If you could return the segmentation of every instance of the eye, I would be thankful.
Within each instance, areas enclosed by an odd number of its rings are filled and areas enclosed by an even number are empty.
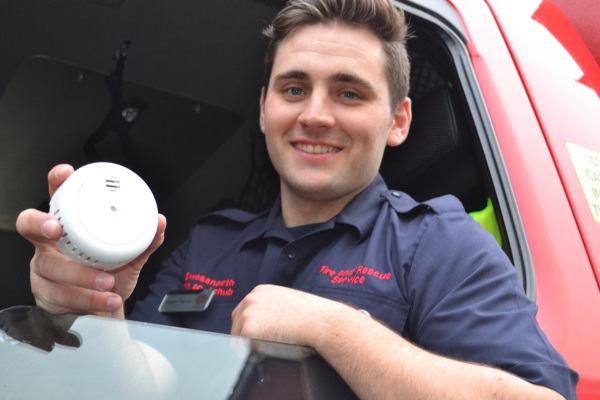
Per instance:
[[[346,100],[355,100],[360,99],[360,96],[356,93],[352,91],[345,91],[340,95]]]
[[[286,88],[285,91],[288,95],[293,96],[295,97],[300,96],[303,94],[303,90],[301,88],[297,87],[288,87],[290,88]]]

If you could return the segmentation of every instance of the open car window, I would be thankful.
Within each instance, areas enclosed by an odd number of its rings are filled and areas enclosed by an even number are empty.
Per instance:
[[[33,399],[40,398],[63,399],[181,399],[198,398],[220,400],[263,399],[356,399],[354,394],[328,364],[309,348],[212,333],[93,316],[63,315],[51,315],[36,307],[18,306],[0,311],[0,352],[2,356],[0,371],[3,382],[0,386],[0,399]]]
[[[262,58],[266,42],[259,35],[284,2],[278,0],[178,1],[114,0],[60,1],[50,8],[38,0],[25,0],[18,2],[2,2],[2,18],[23,18],[19,23],[0,22],[6,31],[0,40],[4,55],[0,73],[0,108],[1,140],[0,184],[7,189],[0,197],[0,229],[3,235],[2,246],[12,249],[15,262],[27,263],[32,250],[15,246],[14,222],[19,211],[29,207],[46,208],[49,201],[45,184],[47,171],[56,163],[67,162],[77,167],[93,161],[114,161],[135,171],[149,184],[157,199],[159,210],[170,219],[165,245],[149,260],[132,301],[143,297],[161,262],[184,239],[195,218],[207,212],[229,206],[257,212],[269,207],[278,192],[278,180],[270,164],[258,124],[258,100],[263,79]],[[412,66],[410,97],[413,101],[414,119],[407,143],[387,151],[380,170],[390,188],[402,190],[419,200],[446,194],[456,195],[473,215],[483,219],[516,266],[520,278],[531,298],[536,292],[526,243],[497,144],[467,56],[462,31],[452,22],[457,18],[447,6],[435,12],[420,10],[418,2],[396,3],[405,8],[415,37],[408,42]],[[12,298],[24,298],[11,288],[27,289],[26,273],[20,273],[18,285],[6,284]]]

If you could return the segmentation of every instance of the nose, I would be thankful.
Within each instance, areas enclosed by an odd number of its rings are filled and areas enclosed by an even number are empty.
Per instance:
[[[335,121],[333,110],[334,105],[329,98],[328,94],[323,90],[313,90],[309,97],[303,102],[303,108],[298,118],[298,122],[303,126],[309,129],[325,128],[329,128],[334,125]]]

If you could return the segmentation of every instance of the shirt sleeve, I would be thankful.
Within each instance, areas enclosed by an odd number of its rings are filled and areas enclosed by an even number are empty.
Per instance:
[[[552,346],[536,321],[537,305],[526,297],[513,265],[491,236],[464,212],[447,212],[432,217],[422,231],[420,241],[414,255],[407,283],[409,300],[413,306],[408,321],[407,334],[416,344],[435,353],[449,357],[494,366],[515,374],[532,383],[548,387],[560,393],[568,399],[576,399],[575,388],[579,377],[568,366],[563,358]]]
[[[152,323],[181,327],[183,323],[179,314],[175,313],[162,313],[158,311],[158,307],[166,294],[173,290],[179,290],[183,289],[183,266],[189,247],[189,240],[178,247],[162,264],[160,270],[157,274],[154,282],[150,285],[148,295],[142,300],[136,302],[128,319]]]

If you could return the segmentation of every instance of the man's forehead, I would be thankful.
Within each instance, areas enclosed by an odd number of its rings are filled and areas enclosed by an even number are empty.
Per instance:
[[[362,26],[354,26],[337,23],[319,23],[299,26],[292,30],[279,44],[278,54],[283,49],[293,48],[297,51],[314,51],[318,50],[331,52],[331,54],[355,53],[360,54],[381,55],[383,52],[383,44],[381,40],[373,31],[366,27]]]
[[[370,79],[366,77],[384,73],[386,62],[386,58],[381,41],[370,30],[360,27],[353,27],[325,24],[319,24],[299,27],[290,33],[279,45],[273,61],[272,77],[304,79],[309,79],[318,72],[325,72],[331,80],[335,81],[361,84]]]

